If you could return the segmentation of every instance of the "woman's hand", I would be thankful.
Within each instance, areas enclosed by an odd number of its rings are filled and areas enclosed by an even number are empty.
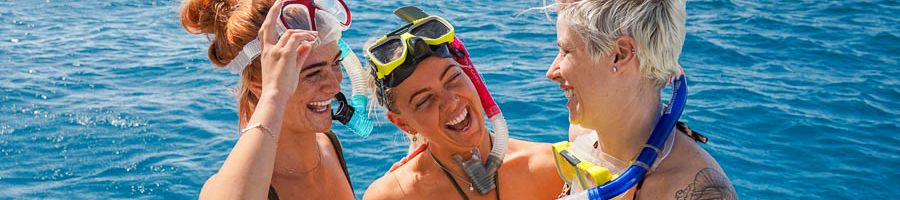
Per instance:
[[[293,93],[299,83],[300,75],[300,71],[306,59],[310,52],[312,42],[316,40],[317,36],[317,32],[292,29],[288,30],[279,38],[275,29],[274,23],[277,23],[281,7],[281,1],[276,1],[264,21],[258,34],[261,42],[261,47],[262,91],[261,98],[273,98],[279,102],[286,102]]]

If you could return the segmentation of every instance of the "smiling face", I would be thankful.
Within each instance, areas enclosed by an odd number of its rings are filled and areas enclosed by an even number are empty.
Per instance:
[[[560,89],[564,91],[568,99],[567,106],[570,112],[569,119],[572,124],[594,125],[606,118],[617,116],[618,110],[623,104],[625,94],[620,94],[623,92],[622,81],[617,81],[620,77],[612,69],[614,65],[613,55],[603,56],[596,58],[592,57],[588,51],[586,44],[577,33],[571,30],[566,22],[565,16],[559,16],[557,23],[557,38],[560,51],[547,72],[547,77],[560,84]]]
[[[340,51],[335,41],[331,43],[320,45],[311,51],[300,73],[300,80],[296,89],[291,97],[285,112],[285,127],[292,127],[301,132],[324,132],[331,129],[331,102],[335,94],[340,91],[340,84],[342,77],[339,60]]]
[[[395,125],[407,132],[412,131],[422,135],[436,148],[457,152],[469,151],[483,142],[486,132],[484,124],[484,113],[476,90],[471,80],[467,77],[458,63],[449,58],[443,58],[432,56],[421,61],[414,72],[397,87],[392,88],[393,104],[396,112],[389,112],[388,117]]]

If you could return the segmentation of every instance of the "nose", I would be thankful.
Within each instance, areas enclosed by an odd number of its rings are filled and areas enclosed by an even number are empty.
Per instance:
[[[322,92],[324,93],[331,94],[335,94],[339,92],[340,92],[340,90],[341,74],[339,69],[336,73],[331,70],[323,70],[322,74],[323,73],[325,73],[326,77],[325,79],[321,81],[321,83],[320,87]]]
[[[440,93],[438,97],[440,100],[442,106],[447,113],[453,112],[461,106],[459,104],[461,100],[459,96],[456,92],[449,90],[442,90],[444,91]]]
[[[559,64],[562,57],[558,55],[557,56],[551,64],[546,73],[546,77],[550,80],[552,81],[561,82],[561,74]]]

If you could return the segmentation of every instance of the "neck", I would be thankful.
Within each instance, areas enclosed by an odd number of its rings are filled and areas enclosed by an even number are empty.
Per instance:
[[[286,125],[282,132],[277,146],[274,170],[275,177],[282,176],[294,176],[303,175],[310,172],[315,171],[322,167],[322,153],[317,141],[317,134],[313,132],[307,132],[291,129]]]
[[[468,160],[472,158],[472,149],[463,150],[459,151],[443,149],[434,145],[429,145],[428,152],[434,155],[434,158],[447,170],[453,175],[459,177],[454,177],[460,185],[467,184],[471,182],[466,175],[460,163],[459,163],[452,157],[457,154],[461,156],[464,160]],[[484,138],[477,148],[479,149],[480,155],[478,155],[481,159],[483,165],[486,161],[492,147],[491,142],[491,137],[485,130],[484,134]],[[426,159],[420,159],[420,162],[431,162],[429,163],[420,163],[419,166],[434,166],[432,167],[426,167],[426,169],[441,170],[440,168],[429,155]],[[460,180],[460,178],[465,178],[464,180]]]
[[[655,98],[645,98],[637,97],[625,104],[617,119],[607,120],[607,125],[595,124],[589,124],[588,127],[596,127],[598,136],[604,152],[620,160],[627,162],[635,158],[649,138],[658,118],[659,94],[645,94],[644,97],[648,95]]]

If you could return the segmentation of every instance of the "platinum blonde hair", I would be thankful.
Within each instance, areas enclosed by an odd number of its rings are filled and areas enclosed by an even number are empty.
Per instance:
[[[564,16],[567,20],[569,27],[583,39],[591,56],[595,58],[609,53],[613,50],[616,40],[621,36],[631,36],[636,42],[636,55],[640,62],[640,72],[663,87],[670,78],[681,73],[677,64],[682,48],[685,36],[685,29],[686,13],[684,0],[563,0],[557,6],[559,10],[559,16]]]

